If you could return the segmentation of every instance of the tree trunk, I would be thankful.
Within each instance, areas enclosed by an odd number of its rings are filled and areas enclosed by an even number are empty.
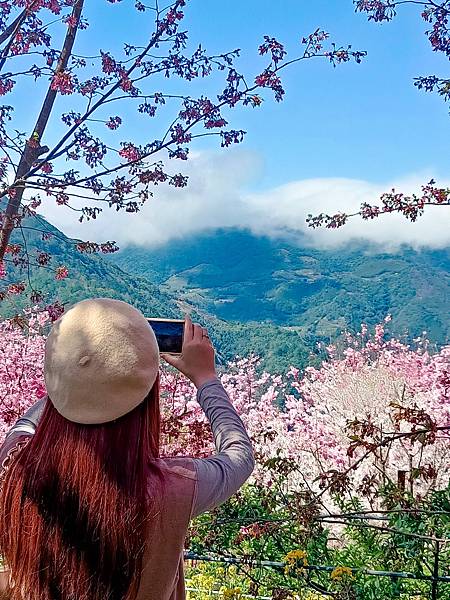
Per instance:
[[[31,138],[37,141],[36,148],[33,143],[27,141],[18,166],[15,180],[10,188],[11,194],[4,214],[3,223],[0,233],[0,262],[3,258],[18,215],[26,185],[25,177],[34,163],[40,155],[48,151],[47,147],[42,147],[40,143],[51,115],[52,110],[57,96],[57,91],[53,90],[50,82],[49,87],[33,132]],[[73,8],[71,20],[76,22],[75,28],[69,25],[55,73],[64,72],[72,52],[84,3],[84,0],[77,0]]]

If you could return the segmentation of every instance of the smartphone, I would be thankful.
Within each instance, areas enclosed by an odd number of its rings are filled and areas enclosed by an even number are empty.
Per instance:
[[[160,352],[163,353],[179,355],[182,351],[184,327],[184,320],[152,318],[148,318],[147,321],[152,328],[155,334]]]

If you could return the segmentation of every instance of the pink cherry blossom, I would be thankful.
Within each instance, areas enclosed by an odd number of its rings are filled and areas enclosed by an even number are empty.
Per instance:
[[[57,280],[62,280],[68,277],[69,273],[68,269],[64,266],[59,266],[56,271],[55,278]]]
[[[75,84],[73,74],[66,72],[58,72],[54,74],[51,85],[51,89],[59,92],[63,95],[68,95],[73,93]]]
[[[429,351],[427,341],[422,338],[412,347],[386,336],[384,323],[377,326],[372,335],[364,324],[357,336],[346,336],[344,347],[334,346],[330,349],[331,356],[318,367],[309,367],[303,372],[293,366],[283,374],[271,374],[260,370],[258,357],[236,358],[220,376],[223,385],[246,427],[253,442],[257,461],[254,480],[269,483],[277,474],[266,465],[275,459],[286,459],[298,466],[286,480],[292,488],[302,488],[306,479],[310,488],[319,491],[321,481],[329,470],[346,471],[366,450],[364,443],[353,447],[355,436],[348,424],[370,423],[374,431],[388,435],[411,431],[415,415],[428,415],[437,428],[450,426],[450,345],[433,354]],[[27,311],[22,320],[0,322],[0,395],[4,399],[0,411],[0,439],[14,422],[33,402],[45,395],[43,375],[44,338],[52,314]],[[196,399],[196,390],[188,380],[170,368],[161,367],[161,402],[163,421],[162,451],[164,455],[184,455],[205,456],[214,451],[209,425]],[[450,457],[450,436],[443,430],[432,442],[422,445],[407,438],[396,440],[390,444],[389,452],[383,455],[385,475],[395,480],[399,471],[426,470],[430,477],[414,481],[415,489],[422,493],[448,484],[447,464]],[[360,489],[369,474],[378,472],[380,457],[375,454],[368,456],[350,476],[355,489]],[[413,418],[407,418],[408,411],[412,411]],[[416,427],[422,428],[420,419]]]

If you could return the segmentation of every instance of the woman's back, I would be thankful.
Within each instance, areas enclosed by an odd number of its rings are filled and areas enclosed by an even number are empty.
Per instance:
[[[69,421],[48,401],[35,433],[36,418],[33,411],[10,432],[0,454],[4,484],[0,492],[0,549],[10,569],[6,583],[9,597],[15,600],[177,600],[184,599],[183,548],[190,519],[226,500],[245,482],[253,468],[252,448],[244,427],[215,374],[213,350],[205,331],[187,320],[183,356],[167,357],[170,363],[191,378],[198,388],[197,397],[212,427],[217,454],[207,459],[183,458],[158,458],[159,434],[159,406],[156,380],[151,382],[151,394],[140,400],[138,393],[123,416],[103,422],[97,406],[87,406],[89,419],[81,423]],[[156,370],[144,365],[144,375],[152,377]],[[113,411],[121,411],[120,398],[116,396]],[[111,415],[111,407],[102,409]]]
[[[185,538],[194,507],[194,501],[197,489],[197,474],[192,459],[181,458],[175,459],[161,460],[159,465],[164,475],[164,501],[159,514],[152,520],[147,547],[144,557],[142,575],[138,594],[136,600],[175,600],[184,599],[183,555]]]

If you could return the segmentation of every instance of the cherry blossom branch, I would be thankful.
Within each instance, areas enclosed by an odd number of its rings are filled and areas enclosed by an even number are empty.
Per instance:
[[[27,15],[28,9],[24,9],[16,18],[0,35],[0,44],[6,41],[11,34],[12,36],[16,34],[18,25],[20,27]],[[2,56],[4,53],[2,51]]]
[[[430,433],[434,433],[438,431],[450,431],[450,426],[439,426],[441,427],[426,428],[405,432],[398,433],[388,437],[371,446],[362,456],[342,472],[336,472],[330,483],[326,484],[321,490],[308,504],[308,506],[315,504],[326,492],[333,488],[337,480],[343,480],[350,472],[355,470],[362,463],[377,449],[385,446],[396,440],[404,439],[409,437],[413,439],[421,435],[425,435]]]
[[[329,229],[336,229],[345,225],[349,219],[359,216],[364,220],[371,220],[379,217],[384,214],[399,213],[412,222],[414,222],[421,216],[422,216],[426,206],[444,206],[448,207],[450,204],[450,188],[439,188],[435,185],[435,181],[431,180],[428,184],[422,186],[422,195],[406,195],[393,189],[392,191],[381,196],[381,205],[371,205],[367,203],[362,204],[359,211],[352,213],[339,212],[334,214],[326,214],[322,213],[315,216],[309,214],[306,220],[307,225],[313,229],[324,226]]]
[[[53,148],[46,157],[47,162],[51,161],[64,144],[73,134],[103,103],[106,100],[117,90],[120,88],[121,80],[118,80],[98,101],[94,103],[90,109],[84,113],[80,120],[69,129],[69,130]],[[164,31],[164,28],[160,31],[156,31],[151,38],[148,44],[135,61],[133,65],[126,71],[126,76],[129,80],[130,76],[135,70],[151,48],[156,45]],[[25,177],[29,177],[36,173],[38,169],[36,167],[25,174]],[[184,0],[177,0],[175,6],[181,5]]]

